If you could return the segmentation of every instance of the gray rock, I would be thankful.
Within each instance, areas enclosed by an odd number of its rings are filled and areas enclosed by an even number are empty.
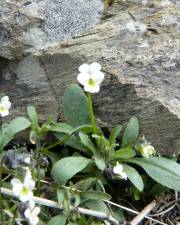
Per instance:
[[[180,32],[179,28],[180,14],[180,6],[174,3],[170,6],[150,5],[143,5],[139,2],[132,4],[132,1],[124,1],[126,2],[117,1],[107,17],[103,19],[91,29],[77,35],[73,38],[61,43],[57,42],[50,46],[45,45],[20,59],[11,61],[5,59],[1,59],[0,74],[0,90],[10,96],[13,103],[11,112],[12,117],[25,114],[25,107],[29,104],[34,104],[40,113],[40,117],[43,121],[50,113],[55,120],[62,112],[62,97],[65,87],[69,84],[76,81],[79,65],[86,62],[89,63],[96,61],[102,64],[103,71],[106,75],[106,78],[99,93],[93,96],[93,103],[98,123],[102,126],[108,126],[110,127],[119,123],[125,123],[133,114],[139,118],[141,125],[141,131],[160,153],[178,154],[180,151],[180,75],[179,68],[180,56],[179,52],[180,46]],[[172,16],[169,23],[164,23],[164,18],[168,19],[172,14],[175,22],[172,23]],[[137,22],[133,21],[134,16]]]
[[[0,14],[1,18],[0,25],[0,56],[8,59],[12,59],[19,58],[26,53],[32,52],[37,49],[46,47],[54,42],[57,42],[65,39],[66,40],[71,37],[93,26],[100,18],[100,14],[103,10],[103,2],[100,0],[91,0],[87,1],[81,0],[33,0],[28,1],[22,0],[19,1],[13,0],[0,1]]]
[[[101,0],[91,0],[87,1],[81,0],[42,0],[39,4],[39,9],[44,18],[43,28],[48,36],[48,40],[51,42],[63,40],[73,36],[78,33],[83,31],[92,26],[97,22],[100,17],[100,13],[103,11],[103,4]]]

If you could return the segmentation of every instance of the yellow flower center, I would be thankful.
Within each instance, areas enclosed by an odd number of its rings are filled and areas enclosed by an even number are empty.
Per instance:
[[[5,109],[0,103],[0,112],[4,112],[5,110]]]
[[[91,78],[88,80],[88,84],[92,87],[96,86],[95,85],[95,83],[93,79]]]
[[[26,187],[24,185],[21,191],[21,194],[24,195],[28,195],[29,193],[29,189]]]

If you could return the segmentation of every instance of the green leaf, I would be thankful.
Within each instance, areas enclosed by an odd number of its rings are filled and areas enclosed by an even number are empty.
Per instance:
[[[123,169],[124,171],[127,175],[129,179],[139,191],[142,191],[144,187],[143,181],[140,175],[139,174],[133,167],[123,164]]]
[[[113,157],[117,158],[126,159],[134,157],[136,154],[136,152],[130,147],[125,147],[127,148],[122,148],[119,150],[115,151],[115,154],[114,152]]]
[[[48,223],[48,225],[65,225],[66,223],[67,218],[66,217],[65,215],[59,215],[57,216],[56,216],[52,218],[51,219]]]
[[[84,179],[78,182],[72,186],[74,188],[78,190],[86,191],[87,190],[96,182],[97,178],[93,177],[89,177],[89,178]]]
[[[109,139],[109,141],[110,145],[114,145],[116,142],[116,140],[122,128],[122,127],[123,126],[120,125],[116,126],[116,127],[112,129]]]
[[[105,163],[104,159],[97,155],[96,155],[92,158],[94,158],[96,166],[101,170],[104,171],[106,167],[106,163]]]
[[[64,200],[65,196],[64,195],[64,189],[57,189],[57,195],[58,203],[61,203],[62,204]]]
[[[156,181],[165,186],[169,188],[173,189],[177,191],[180,191],[180,165],[174,161],[163,157],[151,157],[147,159],[145,158],[129,159],[128,162],[131,162],[136,164],[142,167],[148,174],[150,176]]]
[[[44,225],[46,224],[42,221],[39,221],[37,225]]]
[[[89,208],[90,209],[94,210],[108,214],[110,214],[110,212],[107,206],[103,201],[97,200],[89,200],[85,202],[85,207]]]
[[[108,194],[104,192],[96,191],[84,191],[86,192],[81,192],[80,194],[82,198],[85,198],[89,200],[89,199],[96,200],[100,200],[104,201],[112,199],[110,198],[112,197]]]
[[[130,144],[134,143],[138,137],[139,131],[139,125],[138,121],[136,117],[132,117],[129,122],[125,130],[122,141],[122,147],[125,147],[129,145]]]
[[[59,182],[61,183],[65,183],[76,174],[81,171],[88,165],[91,160],[88,159],[83,157],[66,157],[56,162],[53,167],[51,172],[54,179]]]
[[[55,132],[69,134],[73,132],[74,128],[70,125],[66,123],[57,123],[52,125],[50,125],[52,126],[48,129]]]
[[[74,135],[70,136],[64,143],[66,145],[72,147],[72,148],[83,152],[89,155],[91,155],[91,151],[85,146],[84,146],[78,138]],[[55,135],[59,140],[63,140],[65,138],[66,134],[62,133],[56,133]]]
[[[90,124],[90,116],[88,102],[87,98],[83,91],[78,85],[74,84],[73,84],[66,88],[63,99],[63,102],[64,116],[67,122],[74,127],[76,127],[85,124]]]
[[[34,106],[28,106],[27,108],[27,112],[29,116],[29,117],[31,120],[33,125],[37,125],[38,123],[38,115]]]
[[[31,124],[29,120],[23,117],[19,117],[13,120],[8,124],[6,124],[6,125],[2,127],[2,134],[0,138],[0,142],[3,149],[12,139],[13,139],[16,134],[23,130],[24,130],[30,126]]]
[[[88,135],[81,133],[79,133],[79,136],[81,141],[88,149],[92,151],[93,155],[94,154],[96,153],[96,149],[94,145]]]

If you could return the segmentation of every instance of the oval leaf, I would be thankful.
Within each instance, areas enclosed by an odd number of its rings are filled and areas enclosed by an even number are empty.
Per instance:
[[[78,138],[74,135],[70,136],[69,136],[67,140],[63,143],[66,145],[72,147],[72,148],[83,152],[89,155],[91,155],[91,151],[85,146],[84,146]],[[59,140],[63,140],[65,138],[66,134],[62,133],[56,133],[55,135]]]
[[[85,202],[85,207],[89,208],[90,209],[105,213],[109,214],[111,213],[108,208],[106,204],[102,201],[98,200],[87,200],[89,201]]]
[[[104,171],[106,167],[106,165],[105,160],[101,157],[97,155],[96,155],[92,158],[94,158],[96,166],[101,170]]]
[[[27,112],[29,116],[29,117],[31,120],[33,125],[37,125],[38,123],[38,115],[34,106],[28,106],[27,108]]]
[[[85,168],[91,160],[88,159],[83,157],[66,157],[56,162],[53,167],[51,172],[53,177],[57,182],[64,183],[71,178],[76,174]]]
[[[140,175],[139,174],[133,167],[126,165],[123,164],[123,167],[124,171],[127,175],[129,179],[139,191],[142,191],[144,187],[143,181]]]
[[[61,133],[69,134],[73,132],[74,128],[70,125],[66,123],[55,123],[57,124],[53,124],[50,128],[49,130],[56,132]]]
[[[48,223],[48,225],[65,225],[66,223],[67,217],[66,219],[65,215],[59,215],[57,216],[56,216],[52,218],[51,219]]]
[[[94,153],[96,153],[96,149],[94,145],[88,135],[81,133],[79,133],[79,136],[81,141],[88,149],[92,151],[92,153],[96,154]]]
[[[94,177],[91,177],[84,179],[78,182],[72,186],[74,188],[78,190],[86,191],[87,190],[92,186],[94,185],[94,184],[97,180],[98,179]]]
[[[64,116],[67,122],[74,127],[80,126],[84,124],[90,124],[90,116],[88,102],[87,98],[83,91],[78,85],[74,84],[72,84],[66,89],[64,94],[63,101]]]
[[[125,147],[127,148],[123,148],[119,150],[118,150],[114,153],[113,157],[117,158],[126,159],[134,157],[136,154],[136,152],[130,147]]]
[[[135,142],[139,134],[139,125],[138,121],[136,117],[132,117],[129,122],[124,132],[124,133],[122,141],[122,147],[125,147]]]
[[[23,117],[19,117],[13,120],[8,124],[4,127],[2,129],[2,138],[1,136],[2,141],[3,142],[1,142],[3,146],[1,147],[4,147],[13,139],[16,134],[23,130],[27,129],[31,124],[29,120]]]
[[[122,127],[123,126],[120,125],[116,126],[116,127],[112,129],[109,139],[110,146],[111,145],[112,145],[116,143],[116,140],[122,128]]]
[[[148,174],[150,176],[155,180],[161,184],[169,188],[173,189],[177,191],[180,191],[180,165],[174,161],[163,157],[151,157],[147,159],[143,158],[135,159],[133,159],[128,160],[128,162],[131,162],[136,164],[142,167]]]
[[[110,198],[112,197],[108,194],[104,192],[96,191],[84,191],[86,192],[81,192],[80,194],[82,198],[84,198],[94,200],[100,200],[104,201],[112,199]]]

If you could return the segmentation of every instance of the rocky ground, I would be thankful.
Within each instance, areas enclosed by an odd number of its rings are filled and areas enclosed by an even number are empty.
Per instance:
[[[94,0],[87,2],[80,0],[69,6],[70,0],[63,1],[61,8],[61,0],[47,1],[25,1],[5,0],[0,2],[0,80],[0,90],[11,97],[12,104],[12,117],[25,114],[25,107],[29,104],[35,104],[42,120],[51,114],[56,120],[62,112],[61,101],[65,87],[76,80],[79,65],[85,62],[92,62],[97,61],[101,64],[106,77],[101,92],[93,96],[95,113],[101,126],[109,126],[126,122],[133,114],[139,118],[142,132],[146,137],[157,149],[161,153],[177,154],[180,150],[180,73],[179,69],[180,55],[180,5],[178,1],[157,0],[149,1],[123,1],[117,0],[106,16],[98,14],[102,11],[102,2]]]

